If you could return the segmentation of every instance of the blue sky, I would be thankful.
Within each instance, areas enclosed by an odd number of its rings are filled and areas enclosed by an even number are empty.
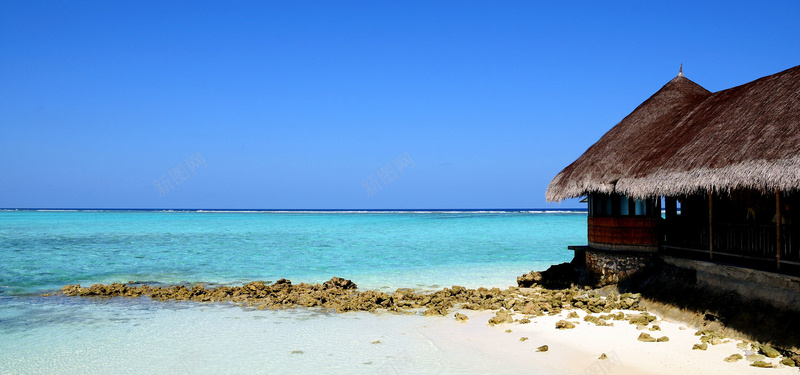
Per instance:
[[[551,178],[650,95],[675,76],[682,62],[686,76],[712,91],[729,88],[800,64],[800,2],[490,2],[357,2],[59,1],[0,1],[0,208],[258,208],[263,209],[410,208],[583,208],[576,200],[546,204],[543,193]]]

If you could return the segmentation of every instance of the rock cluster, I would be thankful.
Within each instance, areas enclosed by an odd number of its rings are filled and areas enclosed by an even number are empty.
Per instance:
[[[632,317],[629,322],[629,324],[642,325],[646,326],[652,322],[656,320],[656,317],[647,313],[644,313],[637,316]]]
[[[200,302],[230,302],[262,309],[276,309],[300,307],[316,307],[338,312],[383,310],[398,312],[407,312],[413,309],[422,309],[424,315],[449,315],[449,310],[458,307],[469,310],[499,310],[490,324],[514,323],[513,314],[519,313],[531,316],[555,315],[566,309],[582,309],[588,313],[610,312],[615,309],[638,309],[640,296],[636,294],[613,295],[605,297],[574,287],[568,289],[552,290],[536,286],[532,288],[511,287],[505,290],[484,288],[470,289],[460,286],[454,286],[430,293],[422,293],[402,288],[392,293],[371,290],[359,291],[352,281],[335,277],[321,284],[294,284],[289,280],[281,279],[271,284],[260,281],[251,282],[241,286],[227,286],[207,287],[200,285],[153,286],[132,284],[96,284],[86,288],[79,285],[68,285],[62,288],[62,293],[69,296],[134,297],[146,296],[160,300],[180,300]]]
[[[586,256],[586,269],[590,279],[596,286],[600,286],[616,284],[645,269],[651,261],[653,255],[649,254],[612,254],[603,252],[587,251]]]
[[[592,323],[598,326],[612,326],[615,324],[606,322],[609,320],[629,320],[636,316],[627,315],[627,317],[623,312],[619,312],[615,314],[611,314],[596,316],[589,314],[586,315],[583,320],[587,322]]]
[[[775,366],[775,363],[767,362],[767,358],[772,359],[780,358],[779,363],[784,366],[795,367],[800,363],[800,355],[795,350],[777,349],[770,345],[756,342],[748,344],[744,342],[741,348],[747,349],[749,347],[753,352],[745,358],[751,362],[751,366],[758,367],[771,367]],[[742,359],[740,355],[738,359]],[[724,360],[728,361],[728,357]]]
[[[656,339],[649,334],[644,332],[639,335],[638,340],[644,342],[668,342],[669,340],[668,336],[663,336]]]
[[[737,349],[744,350],[749,355],[745,356],[737,353],[724,358],[724,362],[736,362],[743,359],[751,362],[750,366],[768,368],[776,366],[776,364],[768,361],[768,359],[780,359],[779,363],[784,366],[795,367],[800,359],[800,354],[796,353],[797,350],[777,349],[770,345],[756,342],[752,343],[745,341],[736,344]],[[692,350],[707,350],[708,345],[718,345],[730,342],[721,332],[710,329],[703,329],[696,332],[695,335],[700,337],[701,343],[693,345]]]
[[[530,287],[536,285],[540,285],[547,288],[560,289],[569,288],[579,283],[580,279],[579,273],[574,265],[570,263],[563,263],[551,266],[547,270],[540,272],[532,271],[526,274],[517,277],[517,282],[519,287]]]

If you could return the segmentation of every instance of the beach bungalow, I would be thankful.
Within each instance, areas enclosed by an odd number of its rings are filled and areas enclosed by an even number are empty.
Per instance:
[[[682,71],[609,131],[577,159],[554,177],[546,191],[547,201],[561,201],[568,198],[588,197],[588,246],[571,246],[577,257],[585,257],[588,270],[605,283],[616,282],[636,272],[654,255],[661,254],[687,259],[702,259],[769,271],[796,274],[800,271],[800,105],[800,65],[733,88],[712,93],[685,77]]]

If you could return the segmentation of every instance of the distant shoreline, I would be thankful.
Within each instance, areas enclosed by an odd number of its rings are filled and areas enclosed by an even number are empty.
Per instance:
[[[589,211],[585,208],[553,208],[531,209],[202,209],[178,209],[160,208],[156,209],[107,208],[0,208],[0,212],[15,212],[19,211],[32,212],[168,212],[233,213],[237,212],[246,213],[585,213]]]

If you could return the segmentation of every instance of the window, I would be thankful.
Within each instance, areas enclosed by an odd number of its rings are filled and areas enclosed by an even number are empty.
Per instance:
[[[649,199],[645,200],[637,199],[634,204],[635,206],[635,211],[634,215],[639,216],[646,216],[647,214],[647,207],[649,202],[650,204],[651,200]]]
[[[628,216],[649,217],[656,217],[661,216],[661,198],[633,199],[623,195],[611,194],[590,194],[588,198],[589,208],[589,215],[592,217],[624,217]]]
[[[623,216],[627,216],[630,214],[629,207],[630,200],[625,196],[621,196],[620,203],[620,214]]]

